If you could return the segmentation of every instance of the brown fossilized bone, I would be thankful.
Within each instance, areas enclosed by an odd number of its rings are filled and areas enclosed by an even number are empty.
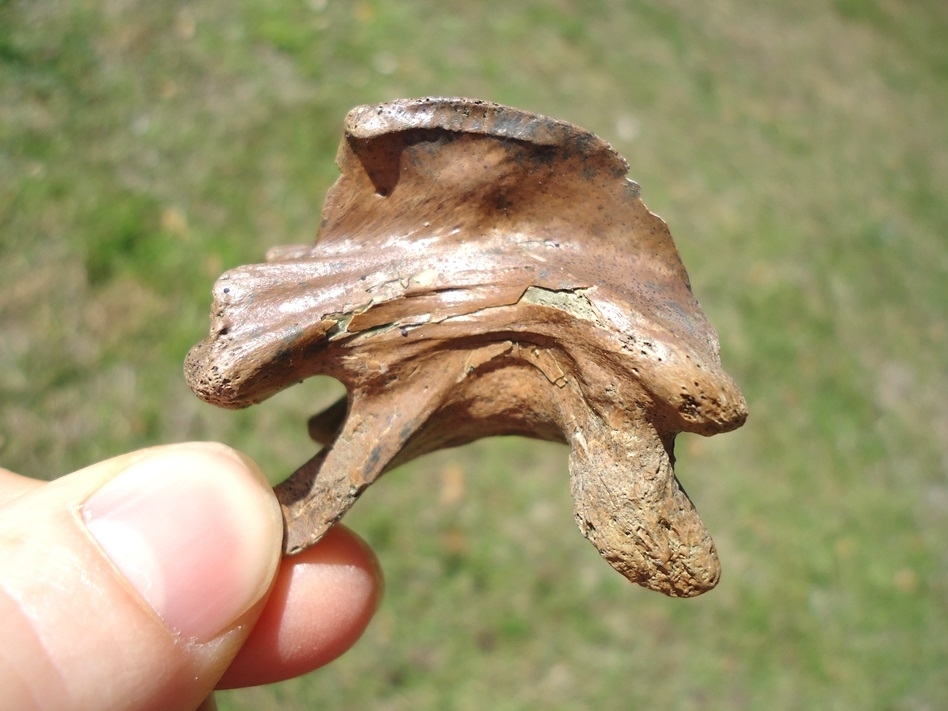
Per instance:
[[[514,434],[567,443],[577,525],[613,567],[635,583],[675,596],[694,596],[716,585],[720,567],[712,540],[674,476],[673,443],[681,431],[710,435],[739,427],[746,418],[746,401],[719,364],[717,336],[701,311],[665,223],[646,209],[621,157],[600,138],[570,124],[491,103],[461,99],[419,99],[355,108],[347,117],[337,160],[342,175],[328,193],[315,245],[272,249],[267,262],[225,272],[215,286],[210,336],[191,350],[186,363],[187,383],[202,399],[222,407],[244,408],[314,374],[332,375],[346,385],[348,398],[310,420],[310,435],[326,446],[276,489],[286,518],[286,552],[295,553],[315,543],[383,472],[425,453],[493,435]]]

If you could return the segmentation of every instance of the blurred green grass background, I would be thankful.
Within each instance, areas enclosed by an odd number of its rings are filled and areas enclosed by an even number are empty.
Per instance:
[[[261,260],[267,247],[312,241],[346,110],[358,104],[421,95],[465,95],[498,101],[572,121],[601,135],[624,154],[650,208],[668,220],[700,301],[721,335],[724,362],[748,396],[752,416],[742,431],[711,439],[680,437],[678,473],[718,543],[724,574],[718,589],[693,601],[670,600],[627,584],[584,542],[572,523],[564,448],[509,438],[426,457],[377,483],[347,519],[379,552],[389,585],[384,605],[363,640],[339,662],[299,680],[220,695],[223,709],[569,709],[584,708],[933,710],[948,708],[948,46],[948,5],[938,0],[647,1],[567,0],[510,2],[281,0],[147,3],[140,0],[0,1],[0,461],[21,473],[48,478],[136,447],[186,439],[218,439],[245,450],[278,480],[311,455],[304,419],[340,392],[332,381],[311,381],[247,412],[220,412],[198,402],[182,383],[182,356],[207,330],[211,283],[224,268]]]

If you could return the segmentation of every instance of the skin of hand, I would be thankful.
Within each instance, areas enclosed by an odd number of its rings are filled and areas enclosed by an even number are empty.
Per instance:
[[[337,525],[314,547],[293,558],[281,559],[283,527],[279,506],[266,479],[251,460],[221,444],[193,443],[151,448],[112,458],[46,484],[0,469],[0,685],[4,708],[78,710],[213,708],[212,690],[269,683],[302,674],[329,662],[354,644],[370,621],[381,595],[382,580],[377,560],[365,544],[348,530]]]

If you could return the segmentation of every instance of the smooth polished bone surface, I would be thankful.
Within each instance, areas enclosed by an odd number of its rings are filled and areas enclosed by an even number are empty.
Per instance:
[[[720,365],[717,336],[698,305],[666,224],[643,205],[626,163],[605,141],[571,124],[480,100],[427,98],[358,107],[349,113],[336,161],[342,174],[327,196],[315,245],[271,249],[267,263],[242,266],[225,273],[215,285],[210,335],[190,351],[184,368],[190,388],[203,400],[229,409],[248,406],[314,374],[332,375],[346,385],[348,398],[310,419],[310,436],[326,446],[276,489],[286,518],[286,552],[295,553],[315,543],[382,473],[425,453],[494,435],[516,434],[569,444],[571,486],[579,528],[614,568],[634,582],[673,596],[694,596],[715,586],[720,574],[714,543],[674,475],[673,445],[679,431],[710,435],[739,427],[746,418],[746,401]]]

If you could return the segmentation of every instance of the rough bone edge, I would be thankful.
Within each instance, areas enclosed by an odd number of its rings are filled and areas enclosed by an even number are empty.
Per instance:
[[[204,400],[223,407],[247,407],[313,374],[332,375],[346,386],[348,398],[310,420],[310,434],[326,447],[276,488],[286,519],[285,551],[295,553],[315,543],[381,474],[424,453],[494,435],[515,434],[569,444],[570,474],[577,524],[608,562],[631,581],[673,596],[694,596],[714,587],[721,573],[713,541],[674,476],[674,438],[681,431],[710,435],[740,427],[747,415],[741,392],[720,366],[717,336],[701,311],[665,223],[645,208],[623,158],[598,137],[571,124],[480,100],[427,98],[358,107],[348,114],[337,160],[341,175],[327,196],[315,245],[272,249],[266,264],[246,265],[225,273],[215,285],[210,336],[190,350],[184,367],[189,386]]]

